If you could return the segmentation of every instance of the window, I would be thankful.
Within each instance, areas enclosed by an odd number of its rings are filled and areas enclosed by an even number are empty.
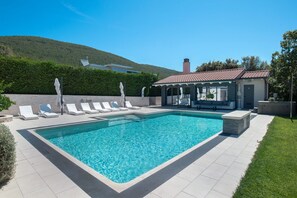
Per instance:
[[[228,86],[205,86],[203,87],[197,87],[197,100],[202,100],[219,101],[228,101]]]

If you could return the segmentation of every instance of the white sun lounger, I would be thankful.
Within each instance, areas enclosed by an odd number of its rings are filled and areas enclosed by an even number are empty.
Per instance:
[[[50,104],[40,104],[39,107],[40,110],[39,115],[46,118],[51,118],[60,116],[58,114],[53,112]]]
[[[137,110],[137,109],[141,109],[141,107],[137,106],[132,106],[130,102],[131,101],[125,101],[125,104],[127,108]]]
[[[121,110],[119,111],[128,111],[128,108],[122,107],[120,107],[116,101],[112,101],[111,104],[112,108],[117,108]]]
[[[112,111],[120,111],[120,109],[118,108],[111,107],[109,103],[107,102],[102,102],[103,107],[106,109],[108,109]]]
[[[91,109],[89,103],[81,103],[82,110],[86,113],[91,114],[99,113],[99,111]]]
[[[109,109],[103,109],[100,103],[98,102],[93,102],[93,105],[95,109],[96,110],[103,113],[110,112],[112,111]]]
[[[38,119],[38,115],[37,115],[33,113],[31,105],[27,105],[25,106],[19,106],[20,113],[19,116],[21,119],[27,120]]]
[[[75,105],[76,104],[66,104],[67,109],[69,114],[74,115],[81,115],[86,114],[82,111],[78,111]]]

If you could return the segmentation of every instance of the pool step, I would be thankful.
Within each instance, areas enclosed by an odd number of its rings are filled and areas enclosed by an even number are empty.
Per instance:
[[[109,126],[113,126],[127,123],[133,122],[137,122],[141,121],[141,118],[138,117],[134,115],[125,115],[127,116],[122,116],[110,118],[109,121]]]

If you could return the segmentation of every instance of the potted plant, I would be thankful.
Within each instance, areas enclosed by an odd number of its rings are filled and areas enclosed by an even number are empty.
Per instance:
[[[214,99],[214,96],[215,92],[210,93],[212,92],[208,93],[206,96],[207,99]]]

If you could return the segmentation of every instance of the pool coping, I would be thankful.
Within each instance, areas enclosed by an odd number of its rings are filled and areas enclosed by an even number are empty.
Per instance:
[[[50,145],[48,145],[48,141],[45,142],[34,134],[31,130],[43,128],[63,126],[83,123],[98,122],[97,121],[88,120],[90,121],[78,122],[67,124],[56,125],[32,128],[18,130],[18,132],[64,173],[82,189],[92,197],[132,197],[142,197],[149,193],[172,177],[206,153],[229,136],[218,134],[214,135],[200,143],[178,155],[146,173],[150,173],[140,180],[129,186],[127,186],[119,191],[111,187],[109,183],[106,183],[92,174],[92,171],[85,170],[84,167],[81,167],[71,159],[75,157],[68,158],[60,152]],[[144,115],[153,114],[157,114],[155,113],[147,113]],[[142,113],[131,113],[134,114],[144,114]],[[94,119],[96,117],[89,117]],[[83,164],[83,163],[76,159],[78,161]],[[84,164],[84,166],[88,166]]]

